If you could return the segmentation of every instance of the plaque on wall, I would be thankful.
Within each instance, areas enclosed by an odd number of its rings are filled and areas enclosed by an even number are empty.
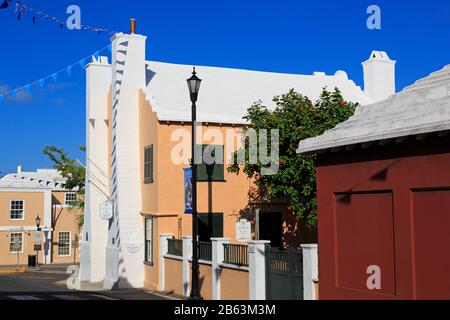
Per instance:
[[[102,203],[100,207],[100,215],[103,220],[110,220],[113,216],[113,202],[111,201],[107,201],[103,203]]]
[[[251,225],[249,221],[245,219],[240,219],[236,224],[236,240],[240,242],[245,242],[251,240],[252,240]]]

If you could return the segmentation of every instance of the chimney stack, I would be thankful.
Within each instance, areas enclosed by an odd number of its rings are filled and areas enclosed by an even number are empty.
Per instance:
[[[386,52],[382,51],[373,51],[367,61],[363,62],[364,78],[364,92],[374,103],[383,100],[396,93],[395,78],[395,67],[396,61],[390,59]]]
[[[130,18],[130,33],[132,34],[136,34],[136,19],[132,18],[131,20]]]
[[[22,173],[22,166],[20,163],[17,167],[17,172],[18,174]]]

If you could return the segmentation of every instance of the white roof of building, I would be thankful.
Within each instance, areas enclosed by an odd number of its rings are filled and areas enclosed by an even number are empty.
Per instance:
[[[27,189],[64,190],[63,186],[65,179],[59,174],[57,170],[49,169],[39,169],[35,172],[21,172],[9,174],[0,179],[0,189]]]
[[[274,96],[286,93],[291,89],[309,97],[313,101],[318,99],[324,87],[331,91],[338,87],[346,100],[366,105],[372,102],[354,82],[348,79],[347,74],[343,71],[339,71],[334,75],[327,75],[318,72],[313,75],[301,75],[264,72],[214,67],[199,66],[195,68],[202,82],[197,105],[197,113],[198,121],[219,123],[246,124],[242,118],[246,113],[247,109],[255,102],[260,100],[268,107],[274,107],[272,100]],[[154,109],[160,121],[191,121],[191,111],[186,80],[192,74],[192,66],[157,62],[148,62],[146,97]]]
[[[353,117],[320,136],[300,141],[298,153],[308,153],[321,151],[326,149],[390,139],[442,131],[450,130],[450,64],[439,71],[435,72],[406,88],[401,92],[383,101],[370,105],[360,106]]]

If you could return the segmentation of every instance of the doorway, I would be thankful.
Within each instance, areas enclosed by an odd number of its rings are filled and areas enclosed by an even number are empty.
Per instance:
[[[282,247],[282,212],[266,212],[264,213],[260,213],[259,222],[259,234],[261,240],[271,240],[271,247],[278,248]]]

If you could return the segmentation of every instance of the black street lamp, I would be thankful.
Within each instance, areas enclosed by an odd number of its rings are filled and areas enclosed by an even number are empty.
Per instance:
[[[35,220],[37,231],[36,231],[37,233],[41,231],[40,224],[41,226],[41,217],[40,219],[39,214],[37,214],[37,218],[36,216]],[[39,268],[39,261],[38,259],[39,255],[39,248],[37,244],[35,242],[36,250],[36,268]]]
[[[187,80],[192,106],[192,158],[191,162],[192,170],[192,243],[193,250],[192,263],[192,276],[190,300],[201,300],[199,285],[199,274],[198,251],[198,223],[197,200],[197,169],[195,153],[196,155],[196,128],[197,124],[196,115],[196,103],[200,86],[202,80],[198,78],[194,66],[192,76]]]
[[[40,225],[41,223],[41,218],[39,217],[39,213],[35,219],[36,227],[37,227],[37,231],[41,231]]]

